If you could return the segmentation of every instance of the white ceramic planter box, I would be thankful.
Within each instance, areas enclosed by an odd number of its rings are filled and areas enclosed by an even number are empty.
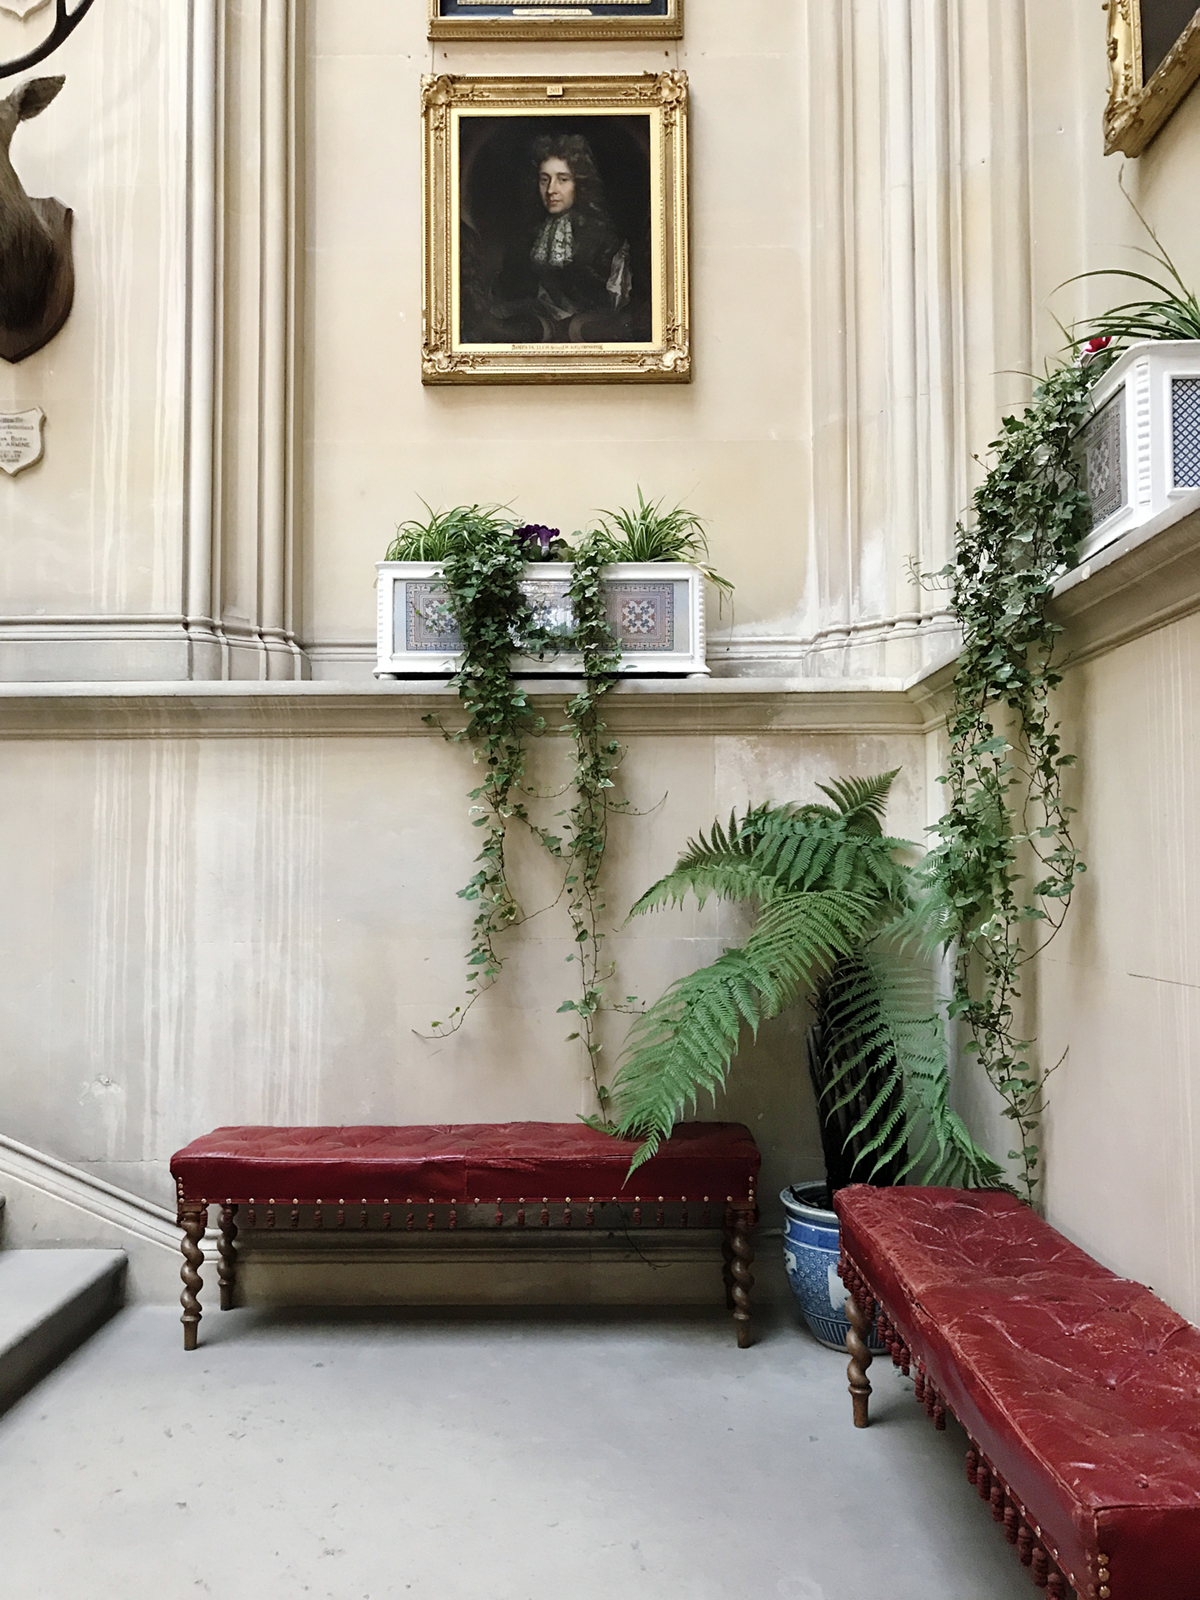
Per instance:
[[[1097,384],[1093,392],[1093,416],[1080,431],[1079,439],[1092,506],[1091,530],[1079,549],[1082,560],[1165,510],[1183,494],[1200,486],[1200,341],[1146,341],[1129,347]]]
[[[709,675],[705,655],[705,600],[703,575],[692,565],[668,563],[618,563],[607,569],[604,579],[608,616],[621,644],[620,672],[634,675]],[[378,562],[378,656],[375,676],[449,675],[459,664],[460,638],[440,581],[441,567],[434,562]],[[523,586],[542,625],[569,633],[573,620],[567,593],[572,571],[569,563],[530,563]],[[538,658],[515,655],[512,670],[521,675],[579,675],[583,665],[577,653],[560,653]]]

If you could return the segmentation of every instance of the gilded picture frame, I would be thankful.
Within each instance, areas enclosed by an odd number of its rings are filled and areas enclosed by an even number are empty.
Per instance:
[[[1105,154],[1122,153],[1132,158],[1141,155],[1200,76],[1200,9],[1196,10],[1148,78],[1145,74],[1142,0],[1108,0],[1108,51],[1110,90],[1104,120]]]
[[[423,380],[426,384],[688,382],[691,378],[688,245],[688,82],[681,70],[633,75],[548,78],[439,75],[422,79],[424,139]]]
[[[430,39],[478,41],[504,39],[529,41],[550,40],[600,41],[630,39],[655,40],[683,38],[685,0],[429,0],[429,35]]]

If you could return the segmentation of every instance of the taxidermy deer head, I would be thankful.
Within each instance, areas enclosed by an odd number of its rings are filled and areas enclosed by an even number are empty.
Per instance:
[[[15,363],[45,346],[63,327],[72,307],[74,280],[71,234],[73,213],[56,199],[30,199],[12,166],[9,148],[18,123],[36,116],[50,104],[64,84],[63,76],[29,80],[0,101],[0,357]]]

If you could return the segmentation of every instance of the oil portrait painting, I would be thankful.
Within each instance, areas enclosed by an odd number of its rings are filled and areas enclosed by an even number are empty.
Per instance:
[[[510,39],[610,40],[627,38],[674,39],[682,37],[684,0],[429,0],[429,33],[431,38],[475,40]]]
[[[1108,0],[1108,28],[1109,98],[1104,120],[1106,154],[1120,152],[1133,157],[1141,154],[1164,126],[1200,76],[1200,7],[1195,0]]]
[[[426,381],[685,380],[690,374],[687,325],[685,120],[686,84],[680,73],[566,82],[435,79],[427,80],[427,276]]]
[[[650,118],[642,117],[471,119],[460,124],[460,339],[463,344],[525,343],[566,344],[605,342],[648,344],[652,338],[650,164]]]

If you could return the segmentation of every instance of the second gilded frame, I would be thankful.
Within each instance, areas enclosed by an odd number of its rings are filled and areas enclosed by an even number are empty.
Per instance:
[[[1121,153],[1134,158],[1144,151],[1200,77],[1200,9],[1177,3],[1165,5],[1148,17],[1144,13],[1147,0],[1108,0],[1108,26],[1109,98],[1104,118],[1105,154]]]
[[[601,77],[513,78],[442,75],[423,78],[424,188],[423,380],[426,384],[664,382],[691,381],[688,269],[687,76],[680,71]]]
[[[489,41],[502,39],[600,41],[626,39],[656,40],[683,38],[684,0],[458,0],[456,0],[429,0],[429,38],[445,40]]]

